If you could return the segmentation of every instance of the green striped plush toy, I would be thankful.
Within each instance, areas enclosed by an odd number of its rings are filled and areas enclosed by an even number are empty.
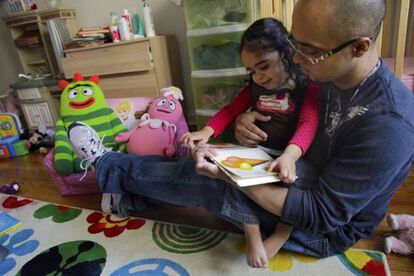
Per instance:
[[[103,144],[108,147],[115,146],[114,137],[118,134],[127,130],[120,120],[117,115],[108,105],[101,90],[97,84],[100,81],[98,76],[91,76],[89,80],[84,80],[80,73],[75,73],[73,82],[69,83],[63,80],[58,84],[63,90],[60,102],[60,117],[56,124],[56,133],[54,157],[56,171],[61,175],[68,175],[74,172],[81,172],[80,161],[78,157],[69,144],[67,136],[67,130],[70,124],[76,121],[80,121],[89,125],[98,132],[101,139],[104,136]],[[125,149],[125,145],[121,145],[120,150]]]

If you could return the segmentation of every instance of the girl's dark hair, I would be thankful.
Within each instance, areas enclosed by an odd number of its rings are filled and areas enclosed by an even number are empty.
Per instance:
[[[282,61],[289,76],[294,79],[298,88],[306,89],[309,84],[308,78],[300,71],[298,66],[293,63],[291,50],[289,48],[289,44],[287,40],[288,33],[284,25],[278,20],[274,18],[262,18],[251,24],[246,30],[242,36],[240,46],[240,53],[244,50],[251,52],[257,52],[268,53],[278,51],[283,56]]]

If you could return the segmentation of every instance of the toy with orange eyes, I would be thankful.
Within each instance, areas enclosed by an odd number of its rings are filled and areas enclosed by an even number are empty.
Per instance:
[[[140,123],[136,125],[128,132],[119,134],[115,139],[116,142],[127,142],[127,152],[142,155],[148,155],[173,156],[176,151],[176,135],[177,129],[176,124],[183,114],[182,106],[178,100],[183,100],[182,91],[176,87],[168,87],[161,90],[163,92],[163,96],[157,98],[151,102],[149,104],[147,112],[141,116]]]

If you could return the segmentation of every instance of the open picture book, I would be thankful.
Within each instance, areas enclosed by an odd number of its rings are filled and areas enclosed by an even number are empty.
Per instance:
[[[217,155],[212,158],[212,161],[232,180],[240,187],[276,182],[280,181],[276,172],[268,172],[268,168],[274,159],[264,151],[262,149],[255,147],[253,148],[240,146],[231,144],[219,145],[212,144],[212,148],[216,151]]]

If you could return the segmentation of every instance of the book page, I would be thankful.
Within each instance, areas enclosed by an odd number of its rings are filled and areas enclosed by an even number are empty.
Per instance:
[[[258,148],[236,147],[233,148],[229,148],[221,149],[215,148],[216,154],[218,155],[214,157],[214,161],[223,169],[241,178],[251,178],[275,175],[277,173],[270,172],[266,172],[273,158],[266,153],[262,150]]]

